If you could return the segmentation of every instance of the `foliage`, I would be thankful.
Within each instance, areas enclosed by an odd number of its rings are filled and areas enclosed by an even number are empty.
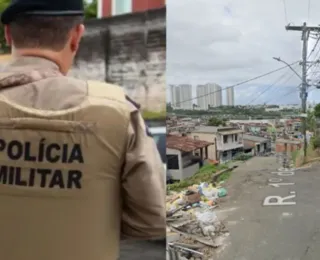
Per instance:
[[[236,106],[225,106],[210,108],[210,110],[187,110],[177,109],[173,110],[170,106],[170,111],[167,106],[167,112],[174,112],[178,116],[198,117],[203,116],[210,116],[210,118],[213,114],[216,118],[233,119],[267,119],[282,118],[283,116],[296,117],[299,112],[298,110],[293,109],[285,111],[266,111],[264,107],[255,107],[243,106],[240,105]]]
[[[226,171],[217,178],[216,183],[224,182],[225,181],[229,179],[231,175],[232,171]]]
[[[166,106],[166,111],[169,112],[173,112],[173,107],[172,109],[171,103],[167,103]]]
[[[96,18],[97,16],[97,0],[91,0],[93,1],[89,3],[88,1],[84,0],[85,14],[85,18],[87,19]],[[6,45],[6,43],[4,35],[4,28],[1,24],[0,29],[0,52],[2,53],[6,53],[10,52],[10,48]],[[2,13],[10,3],[12,1],[10,0],[0,0],[0,13]]]
[[[210,118],[207,125],[210,126],[226,126],[226,121],[228,121],[224,119],[220,119],[218,118],[213,117],[211,118]]]
[[[93,0],[89,3],[88,1],[84,0],[85,14],[85,18],[88,19],[96,18],[97,16],[97,0]]]
[[[246,161],[252,158],[254,156],[242,153],[237,155],[236,155],[234,159],[236,161]]]
[[[199,170],[199,171],[190,177],[183,180],[182,181],[167,185],[167,189],[171,191],[180,191],[185,189],[195,184],[199,184],[203,182],[211,183],[213,174],[219,171],[227,169],[229,167],[226,165],[215,165],[209,164],[204,166]],[[220,178],[225,178],[230,176],[230,172],[228,175],[227,172],[223,174],[221,174],[225,176]]]
[[[320,137],[316,137],[312,139],[312,144],[314,149],[319,149],[320,147]]]
[[[320,118],[320,103],[316,105],[314,109],[314,115],[316,118]]]
[[[310,109],[307,113],[307,120],[306,118],[307,124],[307,129],[310,131],[314,131],[316,127],[316,120],[314,111],[310,111]]]

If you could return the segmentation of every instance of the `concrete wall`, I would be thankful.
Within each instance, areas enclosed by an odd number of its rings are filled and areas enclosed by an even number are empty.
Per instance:
[[[179,164],[179,168],[181,168],[177,170],[167,169],[168,173],[169,176],[174,180],[182,180],[190,177],[196,173],[200,168],[199,163],[196,163],[191,165],[187,167],[183,167],[184,163],[184,158],[182,158],[181,153],[180,151],[173,149],[167,148],[166,150],[166,154],[169,155],[176,155],[178,156]]]
[[[154,10],[143,13],[138,13],[88,21],[86,25],[87,29],[70,75],[78,78],[105,81],[123,86],[128,94],[137,102],[149,110],[165,110],[166,90],[165,78],[166,58],[166,8]]]
[[[226,135],[218,134],[217,137],[217,149],[220,150],[224,151],[229,150],[240,148],[244,147],[243,146],[242,139],[243,141],[243,133],[236,133],[234,134],[230,134]],[[224,143],[224,136],[227,136],[227,143]],[[235,137],[233,136],[237,136],[237,141],[235,141]]]
[[[196,137],[199,140],[201,140],[209,142],[215,142],[216,136],[216,135],[208,133],[192,133],[188,135],[193,139]],[[214,144],[209,146],[208,147],[208,159],[211,160],[217,161],[218,159],[216,155],[216,145]]]

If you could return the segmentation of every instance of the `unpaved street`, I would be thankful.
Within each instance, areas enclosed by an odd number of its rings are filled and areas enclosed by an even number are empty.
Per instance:
[[[219,218],[224,220],[230,232],[229,236],[222,247],[217,252],[216,260],[320,260],[320,167],[315,165],[311,168],[300,169],[292,171],[277,171],[281,166],[275,157],[255,157],[235,170],[227,185],[229,197],[220,210],[216,211]],[[268,201],[272,204],[274,200],[282,203],[282,205],[269,205],[265,199],[269,196],[280,196],[288,199],[281,201],[277,198]]]

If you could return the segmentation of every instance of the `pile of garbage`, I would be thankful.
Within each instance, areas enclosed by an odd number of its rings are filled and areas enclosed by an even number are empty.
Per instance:
[[[227,236],[228,232],[225,226],[218,218],[214,210],[219,207],[220,199],[227,195],[227,190],[220,186],[215,187],[214,185],[206,183],[202,183],[199,185],[193,185],[183,192],[170,194],[167,198],[167,225],[168,259],[172,260],[184,257],[187,259],[209,259],[213,257],[215,249],[221,246],[221,236]]]

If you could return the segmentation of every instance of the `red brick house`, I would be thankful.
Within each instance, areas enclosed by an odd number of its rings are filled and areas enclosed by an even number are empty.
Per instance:
[[[98,0],[98,18],[108,17],[113,16],[131,13],[147,11],[147,10],[158,9],[166,6],[166,0]]]

